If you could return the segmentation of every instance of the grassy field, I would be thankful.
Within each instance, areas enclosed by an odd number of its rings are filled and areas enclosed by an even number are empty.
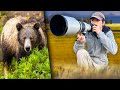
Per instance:
[[[112,30],[120,30],[120,24],[118,23],[115,24],[115,23],[111,24],[106,24],[107,27],[108,25],[111,29]]]
[[[51,66],[53,78],[83,78],[81,77],[80,77],[80,73],[81,73],[79,68],[77,67],[76,62],[76,57],[74,52],[73,51],[73,45],[76,38],[76,36],[75,35],[71,36],[62,36],[58,37],[54,35],[50,32],[50,30],[48,30],[47,34],[48,36],[48,42],[50,58],[51,62]],[[107,71],[104,76],[104,77],[97,74],[97,77],[96,78],[119,78],[120,71],[118,67],[120,64],[120,58],[119,60],[120,52],[118,48],[118,53],[116,55],[108,54],[110,70],[107,70]],[[119,33],[120,28],[120,24],[105,24],[108,26],[112,29],[114,33],[115,39],[118,45],[119,48],[120,46],[120,31]],[[117,73],[118,74],[113,75],[114,72],[116,72],[115,70],[117,70]],[[114,32],[114,30],[118,30],[118,32]],[[85,77],[88,78],[93,78],[95,77]],[[48,24],[47,27],[47,28],[50,29]],[[118,68],[118,70],[117,69],[115,68]],[[87,73],[86,75],[88,75]],[[91,75],[90,73],[89,75]]]

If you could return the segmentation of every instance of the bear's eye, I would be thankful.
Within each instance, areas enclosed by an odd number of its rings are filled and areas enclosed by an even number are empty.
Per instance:
[[[31,40],[34,38],[30,37]]]
[[[26,38],[27,37],[22,38],[25,40]]]

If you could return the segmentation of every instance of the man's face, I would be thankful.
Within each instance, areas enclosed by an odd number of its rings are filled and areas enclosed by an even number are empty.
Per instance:
[[[103,21],[101,20],[103,19],[99,20],[96,18],[92,18],[91,21],[91,23],[100,27],[100,29],[102,29],[104,24],[106,23]]]

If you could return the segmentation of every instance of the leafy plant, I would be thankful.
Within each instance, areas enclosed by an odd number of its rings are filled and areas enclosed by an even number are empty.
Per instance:
[[[25,57],[23,57],[21,58],[19,63],[17,62],[16,61],[14,57],[12,61],[12,62],[9,68],[9,72],[8,77],[10,79],[49,79],[51,78],[50,65],[48,51],[48,50],[46,47],[44,48],[43,49],[39,51],[38,48],[34,48],[32,51],[32,52],[29,56]]]

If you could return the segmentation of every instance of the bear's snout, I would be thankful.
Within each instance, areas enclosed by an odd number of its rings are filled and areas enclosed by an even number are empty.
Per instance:
[[[26,40],[25,38],[24,49],[26,52],[30,52],[31,50],[31,42],[29,38],[27,38]]]
[[[30,46],[29,46],[25,48],[28,53],[30,50]]]

